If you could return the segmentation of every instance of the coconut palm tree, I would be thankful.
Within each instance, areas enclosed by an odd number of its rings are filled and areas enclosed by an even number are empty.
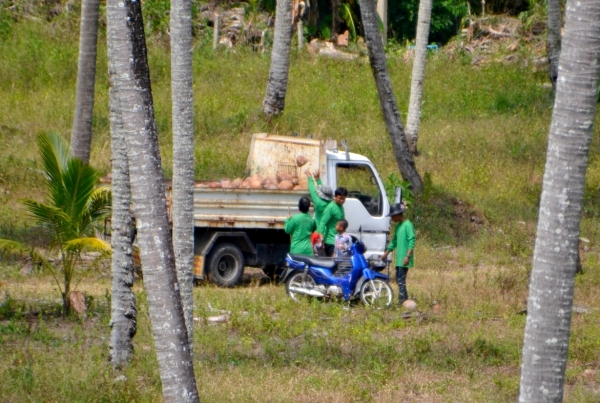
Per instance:
[[[594,129],[600,70],[598,59],[600,52],[600,1],[596,0],[568,1],[562,51],[559,60],[557,88],[549,136],[538,223],[529,291],[521,370],[520,402],[562,402],[564,379],[569,341],[582,205],[589,151]]]
[[[120,106],[115,87],[109,88],[110,112],[112,179],[111,183],[112,191],[111,239],[112,255],[111,317],[110,360],[114,368],[121,368],[128,363],[133,352],[133,339],[137,330],[137,312],[136,299],[132,289],[134,281],[134,270],[132,238],[132,220],[130,208],[130,195],[129,172]],[[114,77],[114,66],[110,65],[109,70],[109,76]]]
[[[432,0],[419,0],[419,6],[415,50],[415,54],[411,79],[411,86],[406,133],[411,151],[414,155],[418,154],[417,143],[421,114],[421,107],[425,74],[425,70],[427,55],[427,50],[431,18],[432,4]]]
[[[548,0],[547,5],[548,20],[547,27],[548,25],[547,44],[548,68],[548,74],[553,86],[554,90],[556,90],[556,82],[558,74],[558,65],[561,48],[561,29],[562,25],[561,2],[560,0]]]
[[[23,202],[30,215],[35,219],[36,223],[47,230],[51,240],[48,251],[58,253],[58,261],[52,264],[44,255],[25,245],[14,241],[4,239],[0,240],[0,249],[30,254],[52,274],[59,288],[63,302],[63,314],[68,314],[70,308],[69,297],[74,277],[81,264],[83,252],[93,250],[109,253],[111,248],[107,243],[95,237],[95,230],[110,214],[111,197],[109,190],[96,187],[99,177],[99,173],[79,159],[71,156],[66,142],[57,134],[40,134],[38,138],[39,155],[44,169],[44,183],[47,193],[47,201],[43,203],[33,200],[27,200]]]
[[[378,92],[380,104],[395,156],[402,177],[410,183],[415,194],[419,194],[423,187],[423,182],[417,170],[407,142],[391,83],[381,36],[379,29],[375,8],[374,0],[360,0],[360,7],[362,19],[369,59]]]
[[[277,0],[275,26],[273,47],[271,57],[271,64],[265,97],[263,101],[262,110],[267,117],[280,114],[284,110],[289,70],[291,41],[292,37],[292,0]]]
[[[74,121],[71,139],[71,154],[86,163],[89,162],[92,134],[92,127],[97,48],[99,9],[100,0],[83,0],[81,13],[80,34],[76,99],[76,107],[74,117]]]
[[[177,274],[184,311],[187,330],[190,346],[193,346],[193,286],[194,232],[193,206],[194,164],[194,108],[192,78],[192,23],[192,5],[191,0],[171,0],[170,24],[171,40],[171,68],[173,135],[173,245],[177,270]]]
[[[199,402],[190,348],[176,273],[172,239],[167,214],[165,192],[158,141],[158,135],[155,121],[143,21],[140,2],[133,0],[109,0],[107,5],[109,53],[109,65],[114,69],[110,82],[115,87],[120,108],[126,147],[134,215],[136,219],[137,234],[150,319],[161,379],[164,402]]]

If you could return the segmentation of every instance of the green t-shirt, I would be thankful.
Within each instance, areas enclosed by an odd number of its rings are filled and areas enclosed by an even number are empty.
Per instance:
[[[284,229],[286,233],[291,235],[291,241],[290,254],[297,254],[313,256],[313,251],[310,239],[311,235],[316,229],[316,224],[312,217],[306,213],[301,212],[286,219]]]
[[[316,185],[311,177],[308,180],[308,186],[309,192],[311,196],[314,207],[314,218],[317,226],[318,226],[323,213],[325,209],[330,202],[319,197],[316,191],[316,187],[322,185],[321,179],[316,179]]]
[[[414,263],[414,250],[416,239],[414,227],[410,220],[406,219],[403,223],[397,225],[394,232],[392,239],[387,249],[389,251],[396,249],[396,266],[402,266],[402,262],[409,249],[413,250],[413,252],[410,257],[407,267],[413,267]]]
[[[335,236],[337,232],[335,228],[338,221],[345,218],[345,215],[343,206],[338,205],[335,201],[331,201],[327,206],[324,211],[317,228],[317,232],[323,235],[324,243],[326,244],[335,245]]]

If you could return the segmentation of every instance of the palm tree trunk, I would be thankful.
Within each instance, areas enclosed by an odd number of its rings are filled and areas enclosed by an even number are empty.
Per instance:
[[[548,143],[548,147],[530,284],[521,373],[520,402],[561,402],[569,341],[579,236],[579,228],[588,157],[596,111],[600,70],[598,59],[600,52],[600,0],[568,2],[562,52],[560,57],[557,89]]]
[[[418,154],[417,145],[418,133],[421,117],[421,108],[423,92],[423,87],[428,48],[427,50],[431,18],[432,4],[432,0],[420,0],[419,5],[414,61],[411,79],[411,88],[406,132],[410,148],[413,155]]]
[[[411,184],[413,193],[418,193],[422,190],[423,182],[417,170],[406,139],[390,78],[376,15],[374,0],[361,0],[360,7],[370,63],[378,91],[380,104],[387,129],[389,133],[397,164],[403,178]]]
[[[111,230],[112,266],[111,310],[111,322],[110,359],[114,368],[121,368],[128,363],[133,352],[133,341],[137,328],[137,311],[135,295],[132,290],[134,279],[134,267],[130,234],[131,225],[129,172],[123,127],[116,88],[111,87],[109,91],[110,107],[111,140],[112,162],[112,207]],[[110,83],[114,81],[115,70],[113,66],[109,67]],[[114,48],[109,48],[109,54],[114,54]],[[108,42],[109,47],[113,44]]]
[[[192,27],[191,23],[192,13],[191,0],[171,0],[170,26],[171,30],[171,69],[172,91],[173,149],[173,244],[181,297],[183,305],[190,347],[193,348],[193,263],[194,241],[193,200],[194,170],[194,109],[192,79]]]
[[[548,56],[548,74],[553,86],[553,89],[556,90],[556,82],[558,74],[558,65],[561,48],[561,32],[562,20],[560,0],[548,0],[547,8],[548,16],[547,54]]]
[[[292,0],[277,0],[274,41],[271,58],[271,64],[268,81],[266,94],[262,106],[263,113],[268,117],[279,114],[284,110],[289,70],[291,42],[292,36]]]
[[[71,154],[76,157],[87,163],[89,162],[92,134],[92,128],[96,63],[99,10],[100,0],[83,0],[82,2],[77,83],[76,96],[76,105],[71,142]]]
[[[124,134],[127,150],[133,208],[137,227],[137,238],[139,243],[150,317],[162,384],[164,402],[199,402],[181,299],[176,275],[172,241],[167,214],[165,193],[153,106],[140,2],[133,0],[108,0],[109,39],[114,47],[114,60],[109,62],[115,69],[114,82],[121,107]]]
[[[331,35],[331,39],[335,41],[338,36],[342,22],[342,18],[340,16],[340,12],[341,0],[331,0],[332,16]]]

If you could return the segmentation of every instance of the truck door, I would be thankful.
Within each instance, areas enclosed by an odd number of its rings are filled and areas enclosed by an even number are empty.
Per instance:
[[[381,180],[370,164],[358,162],[340,162],[336,163],[335,170],[336,187],[345,187],[348,191],[348,196],[344,205],[346,219],[349,223],[348,232],[361,239],[367,247],[366,257],[382,254],[385,249],[390,220],[385,216],[389,210],[389,204]]]

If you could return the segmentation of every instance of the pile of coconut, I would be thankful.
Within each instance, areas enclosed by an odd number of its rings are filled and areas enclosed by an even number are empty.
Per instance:
[[[245,179],[239,178],[232,180],[225,178],[218,181],[199,183],[194,186],[201,188],[246,189],[258,189],[281,190],[301,190],[305,188],[300,185],[298,178],[286,173],[276,174],[276,177],[263,177],[257,174],[246,178]]]

